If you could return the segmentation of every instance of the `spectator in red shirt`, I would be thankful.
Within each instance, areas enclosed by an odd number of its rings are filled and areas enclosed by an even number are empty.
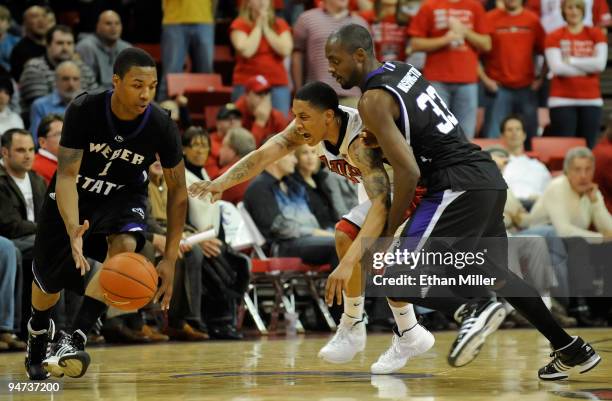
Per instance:
[[[256,146],[259,147],[267,137],[283,130],[289,122],[286,116],[280,111],[272,107],[270,90],[271,86],[267,79],[262,75],[257,75],[247,80],[245,83],[246,94],[241,96],[236,102],[236,107],[242,114],[242,126],[251,132],[255,138]]]
[[[255,141],[253,135],[246,129],[238,127],[230,129],[225,136],[220,150],[219,161],[221,166],[220,174],[222,174],[243,157],[255,149]],[[250,181],[246,181],[231,188],[223,192],[222,199],[235,204],[239,203],[242,199]]]
[[[32,169],[45,180],[46,184],[48,185],[57,168],[57,158],[63,123],[63,117],[58,114],[49,114],[43,118],[38,128],[38,137],[39,149],[35,156]]]
[[[411,38],[411,47],[413,51],[423,51],[427,53],[424,69],[424,75],[430,81],[451,111],[457,117],[466,137],[473,138],[475,134],[476,118],[478,103],[478,53],[491,50],[491,40],[485,18],[484,7],[476,0],[425,0],[417,14],[412,20],[408,31]]]
[[[595,157],[595,173],[594,180],[602,194],[607,208],[610,213],[612,213],[612,116],[608,116],[607,128],[605,133],[594,148],[593,153]]]
[[[594,147],[601,121],[603,101],[601,96],[599,75],[606,67],[608,52],[607,39],[600,28],[588,27],[584,25],[585,0],[565,0],[562,4],[562,13],[568,25],[554,31],[547,35],[545,43],[545,54],[548,65],[553,74],[548,104],[550,111],[550,130],[553,135],[560,136],[577,136],[586,138],[589,148]]]
[[[288,75],[283,63],[283,59],[291,54],[293,47],[293,40],[289,26],[285,20],[275,17],[273,3],[269,0],[245,0],[242,4],[239,16],[232,23],[230,27],[230,37],[232,44],[236,50],[236,61],[233,78],[234,89],[232,100],[238,99],[244,92],[246,82],[251,76],[262,75],[271,83],[272,106],[288,116],[290,105],[290,93],[288,85]]]
[[[383,62],[390,61],[405,61],[407,42],[406,27],[398,24],[398,20],[397,15],[400,10],[398,6],[400,0],[375,0],[374,9],[360,12],[359,14],[370,26],[375,48],[375,53],[379,61]]]
[[[562,27],[566,24],[561,12],[562,4],[562,0],[527,0],[525,6],[533,11],[541,18],[541,22],[546,32],[549,33]],[[583,21],[584,25],[589,27],[596,26],[600,27],[604,29],[612,24],[612,19],[608,4],[606,0],[587,0],[585,3],[585,12]]]
[[[243,126],[242,125],[242,114],[233,103],[229,103],[221,107],[217,114],[216,125],[217,130],[210,135],[210,152],[208,157],[204,166],[209,176],[214,179],[220,175],[220,169],[219,158],[220,150],[223,140],[229,129]]]
[[[538,126],[536,90],[542,85],[542,78],[535,79],[534,55],[543,53],[545,33],[536,14],[523,8],[521,0],[503,0],[505,9],[495,9],[486,13],[486,21],[491,30],[492,50],[485,57],[485,70],[479,69],[480,77],[485,87],[488,99],[484,127],[484,136],[492,138],[499,136],[499,126],[504,119],[511,114],[521,114],[527,136],[527,144],[530,145],[530,138],[536,135]]]

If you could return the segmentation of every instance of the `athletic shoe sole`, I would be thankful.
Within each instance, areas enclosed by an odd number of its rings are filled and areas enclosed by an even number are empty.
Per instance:
[[[472,329],[473,333],[468,333],[457,346],[452,350],[448,357],[448,363],[454,367],[461,367],[467,365],[476,358],[489,335],[496,331],[503,322],[506,316],[506,312],[504,306],[500,303],[494,303],[482,312],[479,319],[486,316],[484,323],[481,323],[480,328],[476,327]]]
[[[576,373],[583,374],[588,372],[596,367],[601,361],[601,357],[597,354],[595,354],[584,363],[576,366],[564,372],[560,372],[552,374],[546,375],[538,375],[541,380],[548,381],[555,381],[568,379],[570,375],[574,375]]]
[[[365,341],[362,346],[358,347],[353,354],[344,358],[338,358],[330,357],[329,355],[325,355],[322,351],[322,350],[318,352],[318,357],[329,363],[336,364],[343,364],[352,361],[357,354],[364,351],[365,349]]]
[[[80,352],[63,355],[62,357],[51,356],[43,361],[43,366],[53,377],[62,377],[65,375],[69,377],[76,378],[82,377],[85,374],[90,363],[90,359],[89,354],[83,351],[78,351]]]

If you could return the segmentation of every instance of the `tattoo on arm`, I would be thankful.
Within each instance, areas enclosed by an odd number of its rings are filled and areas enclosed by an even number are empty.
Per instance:
[[[60,145],[58,153],[58,173],[63,174],[68,173],[72,173],[77,174],[83,154],[83,149],[77,149],[67,148]]]
[[[239,182],[245,177],[249,175],[249,171],[255,167],[255,163],[247,158],[243,162],[239,162],[234,169],[231,170],[229,177],[230,182]]]
[[[379,148],[369,148],[356,144],[350,150],[352,160],[355,162],[362,173],[364,186],[370,198],[373,199],[383,195],[387,198],[387,203],[389,200],[389,195],[391,191],[389,179],[387,174],[384,168],[382,152]]]

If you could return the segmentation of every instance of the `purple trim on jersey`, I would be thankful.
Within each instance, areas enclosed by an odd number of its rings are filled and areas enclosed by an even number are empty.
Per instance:
[[[146,225],[141,223],[128,223],[119,230],[120,233],[130,232],[139,231],[145,231]]]
[[[374,76],[378,74],[382,73],[386,70],[391,71],[395,70],[396,66],[391,63],[386,62],[383,64],[378,68],[370,72],[366,77],[361,88],[363,91],[363,87],[364,89],[366,83]]]
[[[111,98],[114,90],[108,90],[106,98],[106,118],[110,128],[112,132],[111,133],[113,140],[118,136],[122,136],[122,140],[117,142],[124,142],[129,140],[135,137],[143,130],[145,126],[148,121],[152,108],[151,104],[148,105],[144,113],[144,116],[141,122],[135,131],[126,136],[120,135],[116,129],[113,122],[112,116],[111,103]]]
[[[425,199],[424,197],[410,219],[408,231],[404,231],[401,236],[404,240],[400,249],[405,249],[411,252],[415,250],[432,220],[443,199],[444,191],[430,194],[428,193]]]

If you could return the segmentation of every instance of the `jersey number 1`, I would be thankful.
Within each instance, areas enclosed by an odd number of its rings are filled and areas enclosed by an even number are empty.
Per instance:
[[[105,165],[105,166],[103,170],[99,175],[100,176],[106,176],[109,169],[112,163],[112,160]]]
[[[417,99],[417,106],[423,111],[425,111],[429,105],[435,114],[440,117],[443,121],[436,125],[436,127],[442,134],[448,134],[458,123],[457,119],[449,110],[445,103],[440,97],[433,86],[429,85],[427,88],[426,92],[421,93]]]

